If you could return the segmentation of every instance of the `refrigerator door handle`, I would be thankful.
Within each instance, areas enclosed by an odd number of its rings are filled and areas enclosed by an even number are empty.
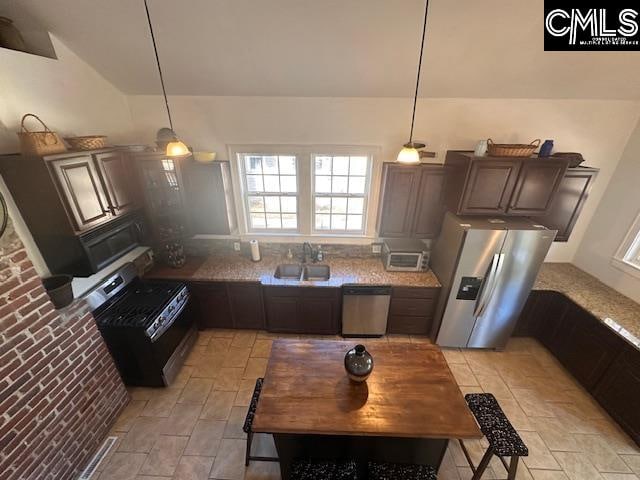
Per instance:
[[[483,314],[487,304],[494,292],[496,284],[504,263],[505,254],[502,253],[494,255],[492,263],[486,282],[488,288],[485,288],[478,303],[474,312],[474,316],[477,318]]]

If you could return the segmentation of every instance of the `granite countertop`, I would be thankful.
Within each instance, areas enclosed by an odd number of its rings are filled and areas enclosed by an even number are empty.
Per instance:
[[[626,339],[635,346],[640,348],[640,304],[623,295],[577,267],[568,263],[544,263],[540,271],[534,289],[541,290],[553,290],[562,293],[579,305],[600,319],[608,326]]]
[[[278,264],[299,263],[298,259],[289,260],[280,256],[265,256],[260,262],[254,262],[241,254],[225,254],[206,257],[190,258],[184,268],[175,269],[159,266],[153,268],[145,277],[150,278],[168,278],[195,281],[241,281],[258,282],[268,286],[301,286],[324,287],[339,287],[345,284],[380,285],[387,285],[409,287],[441,287],[438,279],[430,270],[425,272],[390,272],[385,270],[380,258],[331,257],[320,263],[330,266],[331,276],[328,281],[305,281],[278,279],[273,276]]]

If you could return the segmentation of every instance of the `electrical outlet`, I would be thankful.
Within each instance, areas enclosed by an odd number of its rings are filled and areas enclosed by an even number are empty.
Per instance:
[[[241,243],[239,242],[234,242],[233,245],[234,251],[235,251],[239,252],[241,249]]]
[[[376,254],[380,254],[381,253],[382,245],[378,243],[374,243],[373,245],[372,243],[372,253]]]

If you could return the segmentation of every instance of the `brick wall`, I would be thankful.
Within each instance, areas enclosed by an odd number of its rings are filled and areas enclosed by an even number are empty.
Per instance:
[[[115,418],[128,400],[127,393],[92,317],[85,305],[73,305],[63,311],[56,311],[46,295],[39,278],[9,220],[7,231],[0,239],[0,476],[3,480],[24,479],[71,479],[76,477],[102,442]]]

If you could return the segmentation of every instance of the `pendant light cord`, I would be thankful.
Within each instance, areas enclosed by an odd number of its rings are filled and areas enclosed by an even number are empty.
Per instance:
[[[155,37],[147,1],[148,0],[144,0],[145,9],[152,41],[157,65],[159,75],[164,99],[165,103],[170,127],[173,133],[173,128],[172,119],[166,93],[162,70],[159,58]],[[415,112],[415,105],[414,110]]]
[[[413,143],[413,134],[417,101],[420,79],[423,54],[426,31],[427,19],[428,14],[429,0],[425,0],[425,9],[421,43],[419,59],[417,73],[417,77],[414,98],[412,116],[410,135],[409,139],[409,143]]]

